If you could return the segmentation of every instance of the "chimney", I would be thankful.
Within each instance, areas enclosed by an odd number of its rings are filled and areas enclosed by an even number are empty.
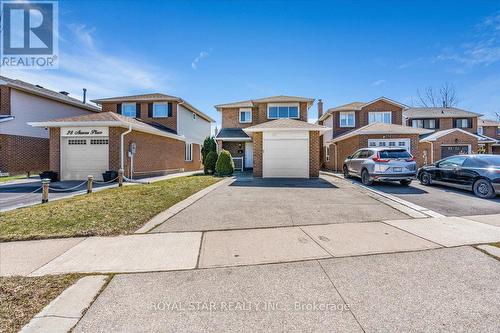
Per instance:
[[[86,102],[86,95],[87,89],[85,88],[83,88],[83,101],[82,101],[84,105]]]
[[[64,95],[67,96],[69,95],[69,92],[64,91],[60,91],[59,93]]]
[[[323,114],[323,104],[322,99],[319,99],[318,102],[317,106],[318,110],[318,122],[319,120]]]

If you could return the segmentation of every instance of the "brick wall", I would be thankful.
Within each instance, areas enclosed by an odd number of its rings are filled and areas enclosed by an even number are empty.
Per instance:
[[[150,102],[141,103],[140,114],[140,119],[147,123],[158,123],[163,125],[175,131],[177,130],[177,102],[173,101],[172,104],[172,117],[162,118],[154,118],[148,116],[148,103],[154,103]],[[102,112],[117,112],[117,103],[102,103]]]
[[[495,139],[500,140],[500,134],[498,131],[498,127],[496,126],[483,126],[483,134],[487,136]]]
[[[199,144],[194,144],[193,142],[192,153],[192,161],[185,161],[184,163],[184,167],[185,171],[194,171],[202,169],[203,167],[200,154],[201,148]]]
[[[244,157],[245,143],[243,142],[232,142],[224,141],[222,145],[223,149],[228,151],[231,153],[232,157]]]
[[[263,147],[263,133],[261,132],[255,132],[257,133],[253,133],[253,176],[256,177],[262,177],[262,169]]]
[[[422,166],[427,165],[432,163],[432,159],[431,152],[432,147],[430,142],[424,142],[420,141],[418,147],[419,145],[419,154],[416,158],[417,164],[419,167]]]
[[[433,154],[433,159],[432,163],[433,163],[441,159],[441,145],[471,145],[471,154],[477,153],[478,149],[478,141],[476,138],[464,133],[456,131],[442,137],[433,142],[432,146]]]
[[[48,170],[49,166],[49,140],[45,138],[0,134],[0,171],[15,174],[19,174],[27,172],[40,171]]]
[[[4,86],[0,86],[0,115],[10,115],[11,113],[10,92],[11,87]]]
[[[320,138],[319,131],[310,131],[309,134],[309,177],[319,177],[320,163]]]
[[[435,118],[430,117],[425,119],[436,119],[436,120],[438,124],[439,128],[436,129],[437,131],[450,129],[455,128],[454,125],[454,119],[456,119],[451,117],[439,118]],[[471,128],[460,128],[468,132],[473,133],[477,133],[478,123],[478,119],[477,117],[473,117],[471,118],[467,118],[471,120],[472,126]],[[412,119],[407,119],[406,124],[406,125],[411,126],[412,122],[413,119],[422,119],[424,118],[410,118]],[[464,117],[460,117],[461,120]]]
[[[49,170],[59,173],[60,177],[60,128],[50,128],[49,131]]]

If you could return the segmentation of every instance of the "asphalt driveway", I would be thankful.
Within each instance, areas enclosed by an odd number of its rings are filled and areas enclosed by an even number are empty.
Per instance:
[[[231,184],[220,187],[169,219],[151,232],[198,231],[258,228],[356,222],[366,222],[409,218],[405,214],[378,201],[370,196],[357,186],[333,177],[322,177],[315,179],[256,179],[249,177],[241,177]]]
[[[418,181],[413,181],[409,187],[400,186],[399,183],[374,183],[373,189],[392,195],[447,216],[462,216],[477,215],[496,214],[500,213],[500,195],[493,199],[482,199],[475,196],[472,192],[439,185],[425,186],[421,185]],[[353,178],[354,182],[361,184],[360,180]]]

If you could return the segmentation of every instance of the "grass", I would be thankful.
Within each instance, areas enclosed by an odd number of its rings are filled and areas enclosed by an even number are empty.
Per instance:
[[[495,246],[500,248],[500,242],[496,243],[493,243],[489,245]]]
[[[221,180],[211,176],[187,176],[144,185],[127,186],[104,190],[90,194],[19,209],[7,212],[0,213],[0,241],[6,241],[99,235],[114,235],[132,233],[154,216],[178,202],[203,189]]]
[[[17,332],[25,325],[38,313],[64,290],[76,281],[80,276],[76,274],[68,274],[64,275],[57,275],[38,277],[22,277],[18,276],[10,277],[0,277],[0,332]]]
[[[24,174],[22,175],[18,175],[10,176],[0,177],[0,183],[1,183],[14,180],[21,179],[25,179],[28,177]]]

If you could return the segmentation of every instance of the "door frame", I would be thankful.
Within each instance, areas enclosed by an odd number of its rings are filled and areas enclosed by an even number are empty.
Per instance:
[[[246,168],[253,168],[253,151],[254,147],[253,146],[253,142],[251,141],[247,141],[245,142],[244,151],[244,163],[243,167]],[[249,150],[248,147],[250,144],[251,146],[251,162],[252,162],[250,166],[247,165],[247,151]]]

